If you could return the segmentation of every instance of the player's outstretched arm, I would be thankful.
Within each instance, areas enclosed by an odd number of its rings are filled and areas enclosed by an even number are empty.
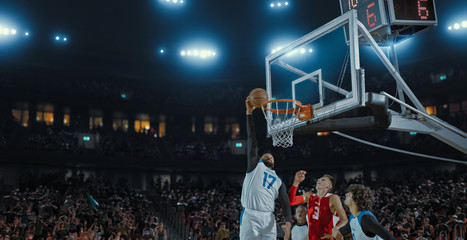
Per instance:
[[[250,102],[248,98],[245,101],[246,108],[247,126],[247,155],[248,153],[247,159],[248,163],[247,164],[247,173],[248,173],[254,170],[259,161],[258,150],[257,142],[255,133],[254,120],[252,116],[252,113],[255,108]]]
[[[333,213],[337,214],[339,218],[339,223],[334,227],[338,229],[340,228],[348,223],[348,219],[346,215],[345,211],[342,205],[342,203],[339,197],[335,194],[333,194],[332,196],[331,194],[329,205],[330,203],[330,207]]]
[[[299,185],[305,178],[306,171],[302,170],[298,170],[295,175],[293,184],[288,193],[288,194],[290,205],[298,205],[303,203],[307,201],[309,196],[309,194],[307,194],[300,196],[296,196],[296,192]]]

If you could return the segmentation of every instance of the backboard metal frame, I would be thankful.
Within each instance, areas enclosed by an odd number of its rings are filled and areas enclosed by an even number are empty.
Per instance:
[[[412,114],[400,113],[390,110],[386,110],[391,119],[390,124],[387,128],[389,130],[411,132],[413,131],[428,134],[466,154],[467,154],[467,133],[466,133],[443,121],[434,116],[428,115],[425,108],[420,102],[401,76],[398,70],[391,62],[367,29],[357,18],[357,11],[353,9],[319,28],[291,43],[282,49],[266,57],[266,86],[269,98],[272,96],[271,81],[271,64],[276,64],[287,70],[303,77],[294,80],[298,82],[308,79],[320,85],[320,92],[323,87],[344,95],[345,99],[337,101],[331,104],[314,109],[314,117],[306,122],[302,121],[294,124],[294,128],[305,127],[306,124],[312,124],[358,107],[365,106],[365,80],[364,69],[360,69],[359,42],[359,35],[362,35],[397,83],[398,89],[410,99],[414,107],[407,104],[403,98],[400,100],[384,92],[382,94],[403,106],[408,108],[418,114]],[[303,45],[311,42],[347,24],[348,24],[350,34],[349,35],[351,86],[350,92],[337,86],[322,80],[317,72],[307,73],[278,59],[297,48]],[[268,126],[268,135],[272,134],[271,130]],[[421,115],[425,119],[419,119]]]
[[[272,86],[271,81],[272,77],[271,70],[271,65],[276,64],[289,71],[303,76],[293,81],[301,81],[304,79],[308,79],[316,83],[321,84],[321,86],[341,94],[345,96],[345,98],[331,104],[314,109],[314,116],[309,122],[317,122],[329,118],[338,114],[364,105],[361,96],[365,92],[364,85],[358,82],[361,78],[357,76],[358,69],[360,69],[359,46],[358,38],[357,11],[352,10],[337,18],[317,29],[289,44],[278,51],[266,57],[266,89],[270,99],[272,95]],[[350,92],[332,84],[318,79],[314,77],[316,74],[304,72],[280,60],[281,57],[304,45],[314,41],[344,26],[348,25],[351,34],[349,34],[350,62],[351,88]],[[300,121],[295,124],[295,128],[306,124],[306,122]],[[272,133],[268,126],[268,134]]]

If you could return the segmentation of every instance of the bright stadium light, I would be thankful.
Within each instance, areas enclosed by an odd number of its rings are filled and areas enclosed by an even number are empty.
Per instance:
[[[455,23],[453,26],[455,30],[459,30],[460,28],[460,24],[459,23]]]
[[[60,40],[60,38],[61,37],[57,36],[56,35],[55,40],[59,41],[57,40]]]
[[[188,50],[184,50],[180,51],[180,55],[183,57],[187,57],[200,58],[204,59],[216,56],[216,52],[212,50],[208,49],[192,49]]]
[[[288,1],[275,1],[269,4],[271,5],[268,5],[272,8],[276,7],[280,9],[285,7],[289,5]]]
[[[29,36],[29,32],[25,32],[25,36]]]
[[[9,35],[10,33],[9,29],[7,28],[3,28],[3,33],[2,31],[3,35]]]
[[[287,53],[286,56],[290,57],[292,56],[296,56],[299,52],[302,55],[306,54],[308,52],[310,55],[313,51],[310,47],[308,50],[305,48],[301,48],[299,49],[295,49]],[[271,49],[271,54],[273,54],[278,51],[282,49],[284,47],[280,46],[278,47],[277,47],[272,50]]]
[[[467,28],[467,21],[463,20],[465,21],[461,21],[463,22],[461,24],[462,28]]]
[[[63,39],[63,41],[67,42],[65,41],[69,40],[65,37]]]
[[[452,30],[452,26],[449,26],[448,29],[449,30],[451,31]]]
[[[175,6],[179,5],[177,6],[183,5],[184,1],[182,0],[158,0],[163,4],[168,6],[170,5]]]
[[[17,32],[16,29],[11,29],[10,33],[13,35],[16,35]]]

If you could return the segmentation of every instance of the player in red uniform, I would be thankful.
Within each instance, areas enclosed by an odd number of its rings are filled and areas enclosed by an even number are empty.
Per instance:
[[[297,205],[307,203],[308,205],[308,232],[309,240],[320,240],[324,235],[332,232],[333,226],[337,229],[345,225],[348,221],[340,199],[337,195],[330,193],[335,184],[334,178],[331,176],[326,174],[317,181],[316,186],[317,193],[308,192],[302,195],[296,196],[296,192],[299,185],[305,178],[306,171],[301,170],[296,173],[294,180],[293,185],[289,191],[289,197],[290,205]],[[338,224],[334,226],[334,217],[339,218]]]

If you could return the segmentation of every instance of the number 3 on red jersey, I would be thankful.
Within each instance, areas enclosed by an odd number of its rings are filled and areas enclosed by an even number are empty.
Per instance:
[[[314,211],[312,215],[312,218],[316,220],[320,219],[319,218],[319,206],[315,206]]]

